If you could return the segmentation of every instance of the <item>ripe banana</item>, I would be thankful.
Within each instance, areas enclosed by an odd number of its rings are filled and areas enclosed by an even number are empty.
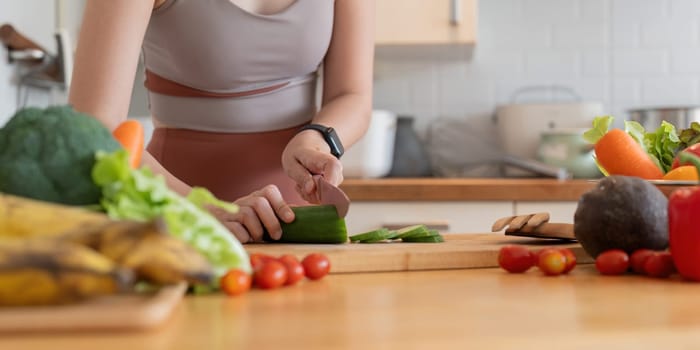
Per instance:
[[[109,221],[109,217],[104,214],[78,207],[57,204],[20,197],[0,193],[0,236],[10,238],[46,237],[57,236],[69,231],[105,223]]]
[[[102,225],[99,229],[86,233],[82,231],[69,233],[63,236],[64,240],[87,245],[94,249],[121,266],[131,269],[136,272],[138,278],[158,284],[173,284],[184,280],[191,284],[209,284],[214,276],[212,267],[205,258],[185,242],[168,234],[161,219],[147,222],[123,221],[112,221]]]
[[[184,280],[192,284],[199,283],[209,283],[214,275],[212,267],[204,257],[183,241],[168,234],[164,224],[159,220],[144,222],[113,220],[103,214],[85,209],[8,195],[0,193],[0,238],[36,238],[57,240],[79,244],[92,248],[121,266],[135,271],[137,278],[159,284],[171,284]]]
[[[75,244],[50,240],[0,240],[0,306],[44,305],[64,304],[102,295],[117,293],[131,287],[133,282],[132,271],[120,267],[102,255],[86,247]]]

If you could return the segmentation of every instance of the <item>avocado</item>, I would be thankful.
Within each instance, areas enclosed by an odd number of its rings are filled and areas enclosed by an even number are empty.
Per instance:
[[[596,187],[585,193],[580,197],[574,217],[574,235],[587,253],[594,258],[599,254],[610,249],[621,249],[630,254],[638,249],[645,248],[655,250],[664,250],[668,245],[668,218],[667,211],[668,199],[657,187],[645,180],[637,177],[615,175],[606,177],[600,180]]]

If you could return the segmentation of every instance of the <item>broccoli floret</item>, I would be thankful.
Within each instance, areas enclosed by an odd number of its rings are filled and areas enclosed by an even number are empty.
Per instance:
[[[101,189],[92,182],[91,171],[95,161],[95,155],[98,150],[109,152],[117,150],[120,146],[105,126],[93,117],[78,112],[69,106],[55,106],[44,109],[34,108],[26,108],[16,113],[0,131],[0,192],[71,205],[90,205],[99,203]]]

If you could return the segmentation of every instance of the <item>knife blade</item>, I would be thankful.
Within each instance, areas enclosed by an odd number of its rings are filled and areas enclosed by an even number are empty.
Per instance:
[[[350,205],[350,201],[347,195],[338,187],[330,183],[321,175],[315,175],[313,176],[316,186],[319,203],[324,204],[329,204],[335,206],[339,217],[343,218],[347,215]]]

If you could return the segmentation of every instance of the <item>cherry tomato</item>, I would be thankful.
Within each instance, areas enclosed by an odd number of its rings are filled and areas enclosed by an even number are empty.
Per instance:
[[[234,296],[245,293],[249,290],[251,286],[252,280],[251,276],[247,273],[241,270],[237,269],[232,269],[222,276],[220,280],[220,286],[222,290],[228,295]]]
[[[540,270],[547,276],[553,276],[561,274],[566,269],[567,265],[567,260],[565,255],[558,249],[550,248],[546,248],[539,253],[537,265]]]
[[[500,267],[511,273],[521,273],[526,271],[533,266],[535,262],[534,257],[531,251],[523,246],[513,245],[508,245],[501,248],[499,252],[498,261]]]
[[[630,258],[630,264],[632,269],[635,273],[642,274],[646,274],[645,265],[646,260],[651,256],[655,254],[654,250],[646,249],[639,249],[634,251]]]
[[[566,260],[566,266],[563,272],[561,273],[566,274],[572,270],[573,270],[576,265],[577,261],[575,254],[569,249],[565,248],[560,249],[560,251],[564,256]]]
[[[646,259],[644,265],[644,269],[647,275],[651,277],[662,278],[666,278],[673,274],[676,271],[671,254],[667,252],[661,252],[659,253],[654,253]]]
[[[305,275],[305,271],[303,266],[295,256],[290,254],[286,254],[281,256],[278,260],[284,265],[287,270],[287,279],[284,285],[293,285],[303,279]]]
[[[271,261],[278,260],[274,257],[266,254],[260,253],[251,253],[249,256],[250,262],[252,267],[254,271],[259,269],[265,263]]]
[[[254,279],[255,285],[263,289],[273,289],[281,286],[287,281],[287,270],[281,262],[276,260],[272,260],[264,263],[259,269],[254,272]]]
[[[625,273],[629,267],[629,257],[626,252],[619,249],[611,249],[599,254],[595,261],[595,265],[599,272],[604,275],[619,275]]]
[[[313,253],[308,255],[302,260],[302,264],[305,272],[306,277],[312,280],[316,280],[321,278],[325,276],[330,270],[330,262],[328,258],[324,255],[319,253]]]

